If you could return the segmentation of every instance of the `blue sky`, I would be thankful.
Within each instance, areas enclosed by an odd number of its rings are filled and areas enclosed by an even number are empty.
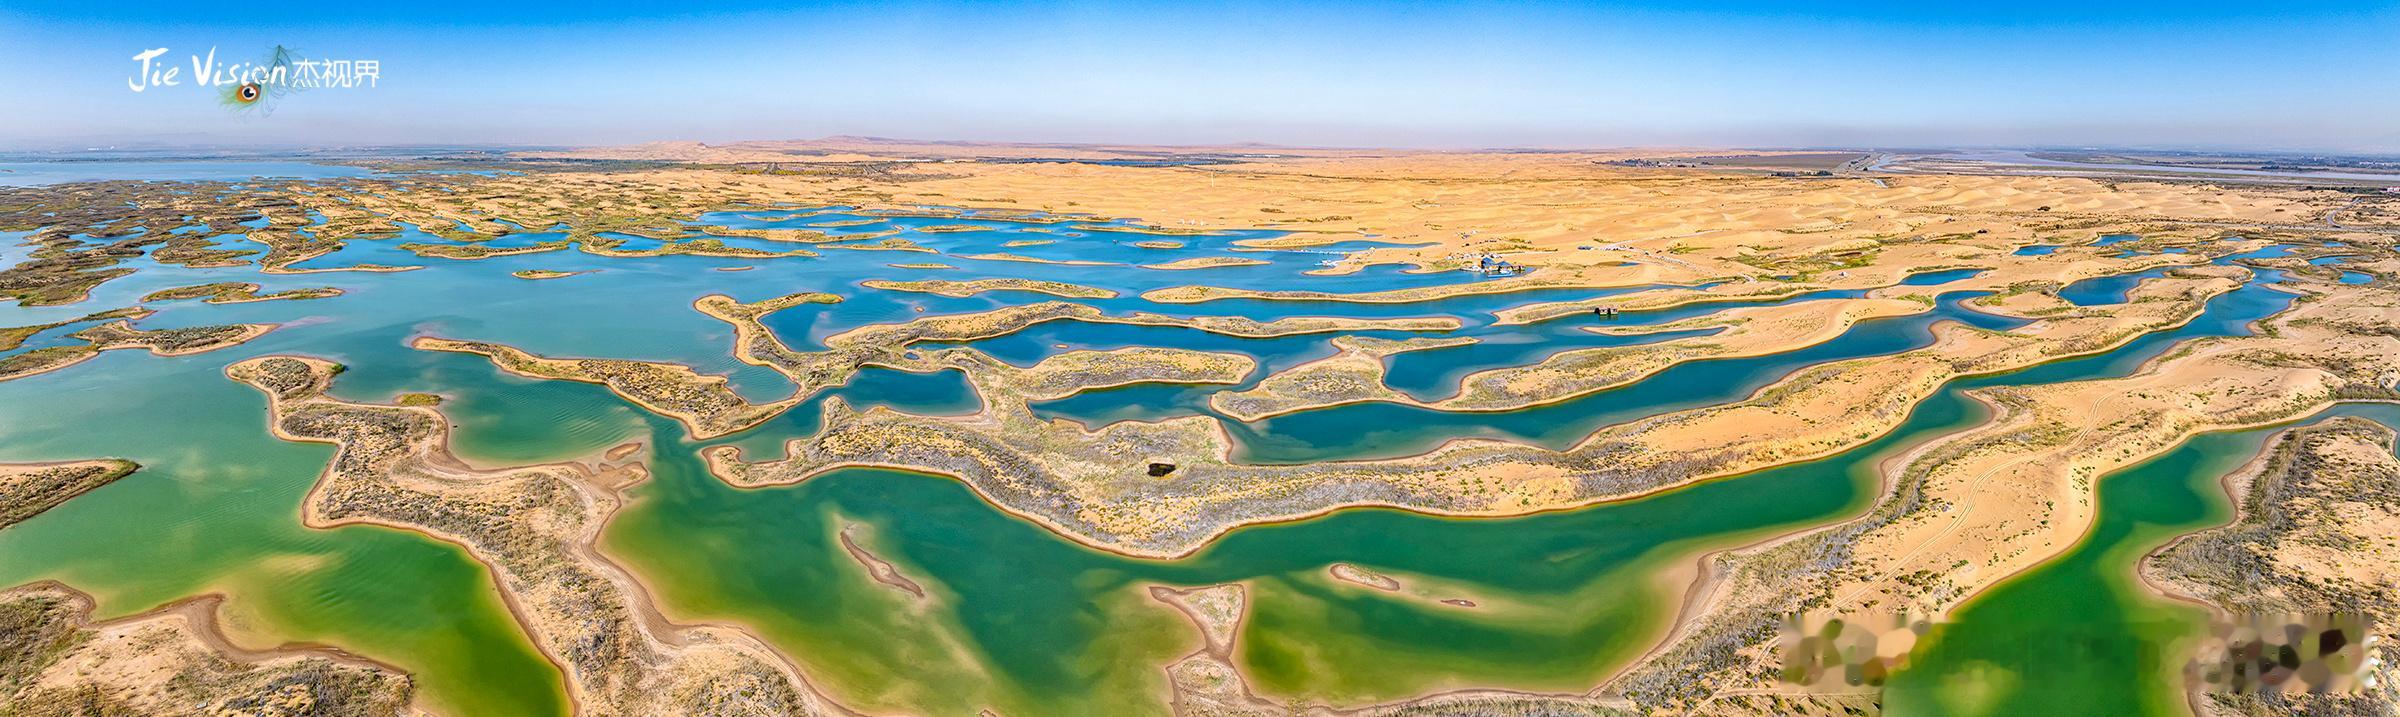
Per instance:
[[[1472,147],[1496,146],[2111,145],[2400,151],[2400,2],[2207,2],[1841,3],[1767,2],[1247,4],[1031,3],[735,4],[700,10],[606,0],[558,3],[375,2],[109,3],[13,0],[0,6],[0,90],[19,101],[0,117],[0,149],[123,143],[391,144],[396,143],[603,144],[672,139],[781,139],[843,134],[978,140]],[[279,43],[310,57],[379,59],[385,76],[376,89],[310,91],[281,99],[271,113],[232,113],[192,86],[129,91],[136,52],[163,46],[179,66],[213,46],[226,61],[256,57]]]

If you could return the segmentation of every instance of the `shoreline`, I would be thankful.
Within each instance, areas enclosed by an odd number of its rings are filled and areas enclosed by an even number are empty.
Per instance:
[[[1741,323],[1726,325],[1723,331],[1650,343],[1560,349],[1528,364],[1479,369],[1461,375],[1456,386],[1445,398],[1427,401],[1388,386],[1388,366],[1380,366],[1390,354],[1358,353],[1380,364],[1373,379],[1385,395],[1351,397],[1327,403],[1303,404],[1256,412],[1231,412],[1212,397],[1211,407],[1246,424],[1276,417],[1358,404],[1385,403],[1455,414],[1507,413],[1553,406],[1642,383],[1665,371],[1691,363],[1761,357],[1804,350],[1842,338],[1859,325],[1873,321],[1902,319],[1935,311],[1935,305],[1928,304],[1916,309],[1895,314],[1852,317],[1846,312],[1830,327],[1791,340],[1797,343],[1751,345],[1715,353],[1705,353],[1707,348],[1720,346],[1726,337],[1748,334]],[[1469,391],[1479,377],[1504,378],[1512,374],[1565,370],[1549,368],[1552,363],[1579,353],[1649,354],[1667,348],[1700,350],[1699,354],[1678,356],[1664,363],[1650,364],[1609,381],[1546,396],[1494,404],[1469,403]],[[1339,354],[1302,364],[1262,379],[1261,385],[1279,376],[1344,357]],[[1757,306],[1758,314],[1814,302]],[[1639,327],[1654,332],[1680,331],[1685,329],[1666,328],[1680,322]],[[1822,299],[1818,301],[1873,301],[1869,299]],[[1393,353],[1444,348],[1432,345],[1423,349],[1406,349]],[[1724,321],[1714,314],[1696,319]],[[1818,364],[1794,368],[1787,376]],[[1943,319],[1928,328],[1956,321]],[[1596,432],[1612,426],[1600,426]]]
[[[1760,471],[1828,459],[1888,434],[1900,424],[1896,422],[1854,443],[1728,471],[1695,476],[1635,492],[1605,496],[1532,510],[1500,513],[1478,513],[1451,511],[1377,501],[1346,501],[1302,513],[1216,527],[1176,552],[1155,552],[1095,544],[1055,521],[1002,504],[965,476],[924,467],[877,461],[841,461],[824,464],[794,477],[754,483],[739,481],[726,475],[720,463],[738,460],[745,450],[727,443],[701,449],[701,456],[713,477],[735,488],[748,489],[792,485],[844,468],[883,469],[939,477],[964,483],[989,506],[1039,525],[1065,540],[1092,550],[1145,560],[1177,560],[1191,557],[1231,532],[1245,528],[1302,522],[1353,509],[1388,509],[1447,519],[1500,519],[1585,509],[1610,503],[1630,501],[1707,482],[1732,479]],[[2046,357],[2037,363],[1953,375],[1936,384],[1935,391],[1955,380],[2029,370],[2041,365],[2102,354],[2156,332],[2172,330],[2200,317],[2198,311],[2176,323],[2126,335],[2107,345],[2086,351]],[[1460,437],[1447,440],[1425,452],[1384,460],[1393,461],[1429,458],[1459,444],[1492,441],[1484,438]],[[1774,391],[1784,381],[1815,366],[1798,367],[1757,391],[1752,397]],[[963,418],[987,418],[994,410],[987,397],[980,410]],[[1593,437],[1617,426],[1628,426],[1650,418],[1595,428]],[[1221,439],[1230,435],[1223,425],[1212,421],[1212,429]],[[785,440],[787,459],[791,444],[804,442],[807,436]],[[1084,435],[1098,435],[1100,429],[1082,428]],[[1219,455],[1215,458],[1236,466],[1229,455]],[[1925,400],[1922,396],[1910,402],[1911,408]],[[2170,357],[2162,355],[2151,360],[2158,361]]]
[[[1691,582],[1681,606],[1666,635],[1646,651],[1609,676],[1598,689],[1604,689],[1666,653],[1704,622],[1717,609],[1717,590],[1728,584],[1726,572],[1715,569],[1720,559],[1746,552],[1761,552],[1802,539],[1825,530],[1871,517],[1882,497],[1891,494],[1906,467],[1923,458],[1946,439],[1990,424],[1999,418],[1996,408],[1969,393],[1968,398],[1983,408],[1985,415],[1979,420],[1962,424],[1949,431],[1929,434],[1878,461],[1873,469],[1878,477],[1874,489],[1856,512],[1752,541],[1725,545],[1701,552],[1691,568],[1699,574]]]
[[[603,386],[619,398],[653,414],[677,420],[694,439],[703,440],[733,435],[758,427],[800,405],[804,396],[796,394],[765,403],[752,403],[731,389],[729,376],[702,374],[685,365],[627,359],[561,358],[537,355],[505,344],[448,339],[426,334],[412,335],[406,345],[413,350],[483,356],[497,371],[529,379],[563,381]],[[568,374],[569,368],[556,375],[535,373],[532,366],[547,367],[560,363],[579,365],[586,362],[624,366],[628,365],[663,372],[675,378],[689,377],[687,384],[669,384],[679,388],[707,387],[726,391],[720,398],[741,405],[727,425],[705,425],[716,413],[659,405],[660,396],[638,396],[608,376],[595,376],[593,371],[575,368],[582,373]],[[745,419],[741,413],[756,413]]]
[[[0,499],[8,499],[7,503],[0,503],[0,530],[31,520],[72,500],[131,476],[141,470],[141,464],[128,459],[106,457],[100,458],[35,462],[0,462]],[[79,468],[101,470],[47,485],[15,486],[17,480],[32,476],[30,472],[58,468]],[[37,494],[25,495],[12,495],[20,488],[28,488]],[[16,515],[20,502],[31,510]]]
[[[1200,304],[1214,301],[1239,300],[1347,303],[1360,304],[1398,304],[1423,303],[1465,297],[1503,295],[1533,290],[1576,289],[1602,290],[1646,285],[1638,280],[1613,281],[1581,277],[1543,280],[1535,275],[1516,281],[1507,280],[1473,281],[1413,288],[1351,293],[1341,293],[1299,290],[1249,290],[1200,285],[1189,285],[1148,290],[1141,293],[1138,298],[1161,304]]]
[[[529,469],[557,469],[581,488],[610,499],[611,505],[591,518],[591,524],[569,543],[570,559],[581,560],[625,592],[628,607],[649,636],[670,647],[691,646],[694,630],[727,629],[755,643],[735,650],[772,656],[795,686],[833,714],[855,717],[864,714],[849,708],[817,689],[796,663],[747,625],[710,623],[678,624],[658,610],[654,591],[632,570],[608,557],[596,544],[610,522],[627,504],[623,491],[649,480],[646,463],[606,465],[609,453],[635,458],[642,450],[626,451],[627,445],[647,445],[647,438],[618,444],[600,453],[602,469],[577,461],[561,461],[495,468],[480,467],[453,453],[446,439],[425,447],[427,457],[466,471],[484,473]],[[562,693],[572,714],[586,714],[594,697],[587,694],[572,663],[554,652],[538,637],[533,614],[502,577],[510,573],[475,546],[423,526],[405,524],[373,516],[348,516],[332,520],[318,514],[317,504],[330,485],[333,466],[330,462],[302,499],[299,518],[304,526],[322,531],[356,524],[412,533],[456,549],[483,568],[523,639],[560,674]],[[312,398],[336,404],[413,412],[433,416],[446,438],[450,420],[436,408],[347,401],[319,393]],[[285,398],[269,393],[269,430],[277,439],[297,443],[328,443],[336,447],[335,461],[346,447],[341,442],[299,437],[285,431],[275,409]],[[624,470],[630,464],[630,478],[614,484],[600,480],[605,470]],[[315,390],[322,392],[332,377],[326,376]],[[325,359],[280,355],[305,362]],[[246,361],[225,368],[230,379],[232,370]],[[274,356],[249,360],[266,361]]]
[[[2253,320],[2244,326],[2245,333],[2235,336],[2188,339],[2177,342],[2178,349],[2161,352],[2129,370],[2118,380],[2157,375],[2160,368],[2174,361],[2202,355],[2194,352],[2194,342],[2212,340],[2222,342],[2263,336],[2268,322],[2280,317],[2287,317],[2301,306],[2296,303],[2278,312]],[[2272,426],[2320,413],[2346,401],[2338,399],[2328,399],[2312,405],[2308,410],[2291,417],[2256,425],[2227,425],[2210,428],[2187,426],[2177,439],[2156,448],[2152,452],[2123,462],[2118,468],[2103,472],[2104,476],[2172,451],[2195,436],[2207,433],[2233,431]],[[2097,508],[2095,504],[2089,522],[2073,541],[2044,559],[2036,561],[2013,574],[2003,576],[1951,600],[1948,608],[1938,611],[1942,615],[1946,615],[2010,579],[2024,575],[2035,567],[2070,551],[2085,538],[2097,523]],[[1984,405],[1993,415],[1987,426],[1997,426],[2019,407],[2004,404],[1990,397],[1988,393],[1969,393],[1969,397]],[[2199,319],[2205,311],[2196,313],[2175,325],[2158,329],[2162,331],[2181,327]],[[2298,290],[2271,283],[2267,288],[2303,296]],[[2111,347],[2120,346],[2140,338],[2136,335]],[[1985,426],[1958,433],[1955,438]],[[1836,599],[1843,602],[1853,595]],[[1953,526],[1964,517],[1953,520]]]
[[[904,466],[897,466],[888,464],[866,463],[857,463],[826,468],[830,470],[840,467],[874,467],[900,470],[909,473],[914,473],[922,475],[927,474],[945,477],[957,480],[958,476]],[[2088,353],[2098,353],[2113,349],[2141,336],[2147,335],[2165,329],[2160,327],[2129,334],[2120,338],[2120,340],[2092,351]],[[968,487],[988,504],[1005,512],[1025,517],[1023,514],[993,502],[990,496],[984,494],[970,482]],[[1798,527],[1784,534],[1785,538],[1809,532],[1816,529],[1820,529],[1826,525],[1837,524],[1841,521],[1837,520],[1824,524]],[[1915,447],[1907,456],[1921,455],[1927,447],[1950,433],[1932,435],[1927,437],[1928,443]],[[2032,366],[2017,366],[2008,368],[1962,375],[1960,376],[2006,373],[2025,369]],[[2068,360],[2087,353],[2076,353],[2068,355],[2052,356],[2039,363],[2045,363]],[[1350,505],[1330,507],[1320,513],[1328,513],[1360,506]],[[1122,555],[1127,553],[1123,551],[1113,550],[1084,544],[1083,547],[1090,549],[1096,549],[1106,552],[1116,553]],[[2182,321],[2174,325],[2180,326],[2187,323],[2199,314],[2195,312],[2185,316]],[[1035,522],[1051,527],[1054,533],[1062,532],[1053,525],[1042,519],[1036,518]],[[1255,523],[1246,523],[1239,527],[1248,527],[1252,525],[1269,524],[1273,522],[1287,522],[1285,521],[1262,521]],[[1082,543],[1073,536],[1061,534],[1072,542]],[[1572,506],[1558,509],[1563,510],[1578,509],[1590,506]],[[1294,517],[1288,520],[1295,520],[1308,519],[1315,515]],[[1411,510],[1413,512],[1429,514],[1433,511]],[[734,484],[738,487],[754,487],[738,484]],[[821,475],[822,471],[810,475]],[[1942,383],[1946,385],[1950,382],[1946,380]],[[804,480],[808,477],[803,477],[798,480]],[[1986,417],[1986,422],[1992,419]],[[1682,620],[1679,615],[1678,621]],[[1688,594],[1686,600],[1690,599]],[[1630,665],[1639,663],[1628,663]],[[2037,363],[2032,365],[2041,365]],[[1221,537],[1220,533],[1217,537]]]
[[[241,327],[246,335],[215,345],[163,350],[134,341],[97,343],[77,335],[95,329],[123,324],[126,330],[142,334],[180,330],[176,329],[144,330],[131,328],[130,321],[123,319],[113,321],[70,334],[68,338],[76,338],[86,341],[84,346],[62,346],[30,350],[10,357],[20,357],[42,351],[87,349],[70,358],[29,370],[0,374],[0,383],[50,373],[78,365],[111,350],[144,349],[154,356],[170,358],[195,355],[238,346],[257,339],[283,326],[282,323],[260,324],[235,324],[188,328],[199,329]]]
[[[2302,325],[2314,327],[2330,320],[2356,320],[2353,312],[2345,313],[2343,304],[2332,302],[2301,303],[2245,324],[2246,333],[2200,339],[2218,347],[2195,351],[2191,340],[2178,341],[2175,348],[2162,348],[2159,354],[2122,373],[2111,373],[2120,380],[2162,380],[2162,368],[2183,361],[2195,361],[2190,366],[2209,367],[2229,356],[2265,354],[2271,355],[2293,343],[2322,344],[2326,337],[2314,334],[2294,335],[2289,323],[2306,319],[2317,323]],[[2208,409],[2235,418],[2258,415],[2271,417],[2216,422],[2197,430],[2186,427],[2176,440],[2160,448],[2156,452],[2171,451],[2187,443],[2192,436],[2217,431],[2263,429],[2289,424],[2306,424],[2322,416],[2332,406],[2356,403],[2393,403],[2394,399],[2383,397],[2368,399],[2335,394],[2302,404],[2290,404],[2277,400],[2278,393],[2270,391],[2268,396],[2247,401],[2243,406],[2256,405],[2260,409],[2237,407]],[[1991,413],[1986,419],[1952,432],[1930,445],[1952,448],[1974,443],[1974,436],[1993,433],[1988,427],[2010,419],[2007,414],[2021,407],[1998,400],[2004,395],[1983,390],[1966,394]],[[2031,571],[2078,547],[2094,527],[2087,523],[2073,540],[2042,550],[2040,554],[2050,556],[2035,560],[2031,565],[2011,570],[1961,596],[1950,598],[1950,607],[1942,613],[1954,611],[1998,587],[2022,578]],[[1858,530],[1873,531],[1879,526],[1900,522],[1897,516],[1912,515],[1918,509],[1902,508],[1902,513],[1890,513],[1894,492],[1889,482],[1897,478],[1907,484],[1923,483],[1925,479],[1920,476],[1896,474],[1888,469],[1883,472],[1887,484],[1867,516],[1871,521]],[[1683,661],[1670,664],[1652,664],[1644,674],[1652,680],[1642,684],[1653,688],[1657,679],[1689,678],[1690,673],[1679,670],[1695,663],[1687,656]],[[1710,701],[1722,696],[1774,693],[1772,689],[1742,689],[1727,691],[1705,691],[1700,693]],[[1850,518],[1825,524],[1809,532],[1819,534],[1847,525],[1861,525],[1861,518]],[[1874,588],[1878,583],[1868,582],[1849,592],[1850,597],[1835,596],[1835,604],[1854,602],[1862,592]],[[1770,597],[1762,601],[1752,598],[1741,604],[1774,609],[1782,603]],[[1752,590],[1774,590],[1773,586],[1763,586],[1757,582],[1760,578],[1754,575],[1745,577],[1743,584]],[[2306,292],[2292,286],[2273,285],[2278,292],[2314,296],[2323,292]],[[1867,542],[1858,537],[1844,537],[1839,544],[1854,548]],[[2193,387],[2178,386],[2168,391],[2197,391],[2216,384],[2197,384]],[[2343,336],[2341,323],[2331,324],[2332,337]],[[1756,665],[1755,659],[1746,657],[1737,660],[1737,665]],[[1912,464],[1927,454],[1924,449],[1912,454]],[[1901,554],[1887,549],[1876,554]],[[1842,587],[1847,581],[1836,581],[1834,587]],[[2272,328],[2283,328],[2282,334],[2273,333]],[[1889,572],[1902,569],[1887,566],[1884,570]],[[1873,537],[1879,533],[1864,532],[1859,534]],[[2097,400],[2105,400],[2107,395],[2101,395]],[[1922,551],[1910,551],[1909,556]]]
[[[63,594],[78,616],[78,629],[101,630],[168,618],[179,618],[190,628],[188,634],[219,657],[239,663],[254,665],[290,658],[323,659],[338,665],[376,670],[406,677],[414,674],[397,666],[326,643],[307,641],[287,641],[261,649],[240,645],[223,629],[222,608],[231,598],[220,590],[208,590],[138,610],[101,619],[98,597],[56,578],[42,578],[0,588],[0,596],[46,592]],[[418,712],[431,713],[412,680],[407,707]],[[28,680],[38,675],[25,675]]]
[[[1177,613],[1200,638],[1198,648],[1172,658],[1157,668],[1165,674],[1166,703],[1174,715],[1186,715],[1183,686],[1177,679],[1177,669],[1198,660],[1209,661],[1231,673],[1234,685],[1229,694],[1215,695],[1217,702],[1231,697],[1249,707],[1282,713],[1349,716],[1384,715],[1455,701],[1488,698],[1574,701],[1590,704],[1607,704],[1593,692],[1537,691],[1457,684],[1437,685],[1400,698],[1342,705],[1321,702],[1311,697],[1289,702],[1259,693],[1254,677],[1238,658],[1240,639],[1251,616],[1251,579],[1207,585],[1187,586],[1153,582],[1136,583],[1132,587]],[[1229,623],[1219,626],[1192,604],[1194,597],[1213,591],[1229,591],[1239,603]],[[1227,636],[1221,642],[1216,635],[1221,632]]]

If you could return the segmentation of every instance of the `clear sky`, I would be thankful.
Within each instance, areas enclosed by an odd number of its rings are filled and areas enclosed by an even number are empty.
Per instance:
[[[1036,3],[750,3],[698,10],[663,1],[585,0],[553,3],[272,0],[221,2],[0,1],[0,149],[149,142],[321,144],[610,144],[672,139],[786,139],[841,134],[976,140],[1478,147],[1494,146],[2113,145],[2400,151],[2400,2],[1765,2],[1242,4]],[[384,75],[375,89],[311,90],[279,99],[271,113],[231,113],[208,92],[188,85],[131,92],[135,54],[160,46],[177,66],[215,47],[222,62],[255,59],[279,44],[312,58],[378,59]]]

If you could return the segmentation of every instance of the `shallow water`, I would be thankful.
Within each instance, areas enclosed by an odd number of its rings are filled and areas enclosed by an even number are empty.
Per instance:
[[[1238,658],[1268,694],[1344,703],[1394,698],[1457,683],[1578,690],[1655,641],[1677,597],[1657,576],[1699,552],[1853,514],[1866,507],[1881,459],[1980,419],[1963,388],[2123,375],[2183,338],[2236,334],[2292,299],[2266,287],[2280,272],[2210,302],[2202,319],[2100,355],[1954,383],[1916,409],[1898,431],[1841,455],[1580,510],[1506,519],[1452,520],[1374,508],[1237,531],[1184,560],[1138,560],[1087,549],[994,509],[956,481],[887,471],[842,470],[779,489],[734,490],[704,473],[681,426],[632,408],[599,386],[512,378],[477,356],[407,350],[412,335],[501,342],[541,354],[673,361],[728,378],[745,397],[772,401],[793,391],[780,375],[730,358],[731,329],[688,308],[711,292],[751,301],[807,290],[840,292],[847,301],[780,311],[765,323],[797,350],[856,326],[1050,299],[1019,293],[952,298],[857,287],[865,277],[1059,279],[1121,292],[1117,299],[1077,300],[1115,314],[1457,318],[1483,344],[1394,356],[1393,386],[1431,392],[1469,371],[1530,363],[1561,349],[1604,344],[1585,315],[1514,327],[1491,326],[1492,310],[1650,288],[1559,289],[1386,304],[1246,299],[1169,305],[1139,299],[1140,291],[1181,284],[1345,292],[1484,281],[1464,272],[1413,275],[1385,265],[1342,276],[1303,276],[1337,251],[1251,251],[1234,243],[1276,234],[1132,235],[1124,222],[1015,223],[986,217],[888,217],[830,207],[707,214],[701,222],[901,235],[944,254],[818,248],[820,259],[604,258],[569,250],[473,261],[418,258],[397,245],[445,240],[408,228],[399,239],[363,240],[306,266],[410,265],[421,271],[262,276],[247,268],[189,270],[134,259],[140,273],[99,286],[90,301],[63,307],[0,307],[0,326],[62,320],[133,303],[152,290],[215,281],[256,281],[271,290],[335,285],[341,298],[228,305],[156,301],[145,328],[255,321],[287,324],[251,345],[179,359],[116,351],[64,371],[0,384],[0,461],[122,456],[144,463],[142,472],[0,533],[0,585],[54,577],[101,596],[104,613],[126,614],[201,591],[225,591],[252,644],[324,640],[413,671],[432,704],[458,714],[553,714],[564,708],[559,676],[515,629],[482,569],[456,548],[409,533],[377,528],[304,529],[297,508],[330,451],[267,436],[260,395],[221,376],[220,367],[249,356],[296,352],[344,362],[336,396],[377,402],[410,390],[442,393],[460,455],[493,466],[587,455],[628,439],[654,440],[653,477],[606,532],[603,549],[648,579],[672,616],[753,624],[850,706],[879,710],[1123,713],[1156,711],[1161,665],[1196,645],[1192,629],[1140,587],[1246,581],[1253,599]],[[1974,312],[1952,291],[1925,314],[1863,322],[1832,342],[1764,356],[1683,363],[1640,383],[1528,411],[1452,414],[1386,403],[1315,410],[1229,428],[1245,461],[1293,462],[1414,453],[1455,436],[1498,435],[1560,447],[1603,425],[1744,397],[1794,368],[1926,346],[1938,320],[2005,330],[2023,322]],[[1263,363],[1248,380],[1331,354],[1330,334],[1247,340],[1185,329],[1055,322],[967,345],[1019,366],[1068,350],[1147,345],[1244,352]],[[926,415],[973,412],[979,403],[960,375],[867,370],[832,396]],[[1093,423],[1205,412],[1206,389],[1155,385],[1096,391],[1040,405],[1043,413]],[[819,428],[816,400],[749,432],[708,443],[741,445],[755,459]],[[835,537],[853,523],[858,541],[932,591],[922,603],[871,581]],[[1361,564],[1397,577],[1424,594],[1375,592],[1325,577],[1332,562]],[[1226,253],[1263,259],[1267,264],[1176,273],[1136,265]],[[1725,303],[1623,315],[1624,324],[1662,323],[1743,304]],[[1112,263],[1074,267],[956,257],[981,251]],[[515,279],[508,272],[536,268],[598,272],[544,282]],[[1965,277],[1973,270],[1910,277],[1925,287]],[[916,260],[953,263],[955,271],[888,268]],[[1808,293],[1783,302],[1854,297],[1845,291]],[[1154,238],[1185,243],[1171,250],[1132,246]],[[36,336],[33,346],[55,344],[70,326]],[[544,239],[530,232],[492,240],[522,245]],[[729,237],[774,250],[806,245]]]

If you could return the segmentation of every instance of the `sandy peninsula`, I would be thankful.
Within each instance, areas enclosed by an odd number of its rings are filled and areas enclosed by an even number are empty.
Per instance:
[[[0,358],[0,382],[63,369],[94,357],[103,351],[123,349],[144,349],[156,356],[182,356],[207,352],[242,344],[274,330],[275,324],[240,324],[149,330],[136,329],[128,320],[119,319],[71,333],[66,337],[80,341],[82,345],[64,345],[31,350]]]
[[[2364,614],[2376,628],[2375,637],[2387,645],[2400,638],[2400,604],[2390,587],[2400,580],[2400,560],[2392,556],[2390,541],[2400,523],[2400,458],[2395,458],[2393,430],[2368,420],[2338,418],[2280,433],[2258,461],[2226,477],[2225,487],[2234,498],[2239,517],[2233,524],[2190,535],[2151,555],[2139,568],[2147,583],[2166,594],[2206,605],[2221,616],[2242,615],[2291,616],[2348,613]],[[2387,661],[2371,672],[2379,686],[2353,692],[2316,693],[2288,688],[2275,700],[2301,710],[2371,710],[2390,701],[2396,669]],[[2214,691],[2194,695],[2195,712],[2205,715],[2243,715],[2278,707],[2261,695]]]
[[[0,463],[0,530],[27,519],[85,493],[133,473],[140,467],[131,461],[115,459],[45,463]]]
[[[491,570],[512,613],[543,654],[563,670],[576,711],[607,714],[704,713],[736,705],[781,714],[846,714],[813,690],[789,660],[746,631],[726,627],[673,625],[660,616],[638,581],[591,548],[603,523],[623,503],[619,491],[645,477],[641,464],[599,461],[488,469],[468,465],[449,452],[449,421],[433,408],[347,403],[326,397],[334,366],[318,359],[272,356],[235,363],[225,373],[269,396],[271,429],[281,439],[334,444],[336,455],[302,507],[302,521],[316,527],[368,523],[415,531],[463,547]]]
[[[797,398],[755,405],[732,391],[725,377],[700,375],[681,365],[614,359],[557,359],[538,356],[510,347],[482,342],[456,341],[421,335],[411,341],[412,349],[469,353],[485,356],[505,372],[528,377],[565,380],[604,385],[623,398],[653,412],[677,418],[698,439],[713,438],[746,429],[782,413],[797,403]]]
[[[91,596],[47,580],[0,592],[0,634],[11,648],[0,656],[0,704],[72,710],[79,714],[402,714],[412,710],[413,685],[400,671],[323,645],[288,645],[265,651],[246,650],[232,644],[217,627],[218,596],[185,599],[133,616],[94,622]]]

